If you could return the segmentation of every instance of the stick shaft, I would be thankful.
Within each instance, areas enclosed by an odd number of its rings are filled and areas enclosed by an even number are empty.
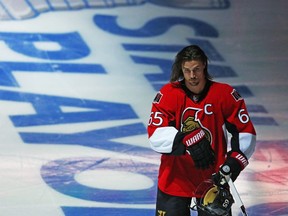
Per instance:
[[[231,192],[233,196],[234,197],[236,202],[239,206],[241,210],[243,215],[245,216],[249,216],[248,215],[246,211],[245,207],[237,190],[232,180],[230,179],[228,182],[228,183],[230,187]]]

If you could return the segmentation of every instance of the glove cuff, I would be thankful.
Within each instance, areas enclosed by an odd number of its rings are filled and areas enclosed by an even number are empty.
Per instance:
[[[183,142],[186,147],[188,147],[200,142],[205,136],[205,131],[200,128],[198,129],[197,129],[193,131],[187,135],[183,138]]]
[[[239,164],[241,166],[241,170],[243,170],[249,163],[247,157],[245,155],[238,152],[231,152],[230,155],[230,157],[236,159],[236,160]]]

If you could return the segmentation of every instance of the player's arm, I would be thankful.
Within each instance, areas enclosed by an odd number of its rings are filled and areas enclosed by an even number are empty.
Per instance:
[[[252,155],[255,149],[256,143],[256,133],[247,110],[244,100],[235,90],[231,89],[230,94],[227,95],[226,100],[226,107],[225,112],[226,118],[226,122],[225,124],[226,128],[231,135],[231,150],[227,154],[226,160],[221,168],[221,172],[225,174],[230,174],[233,181],[237,178],[240,173],[248,164],[248,160]]]
[[[179,132],[174,126],[170,126],[154,127],[158,124],[162,125],[165,120],[161,118],[162,114],[164,116],[162,112],[151,112],[150,120],[148,128],[148,131],[150,131],[151,135],[149,138],[150,144],[152,149],[158,153],[174,155],[183,155],[187,152],[191,157],[194,162],[195,167],[199,169],[207,169],[214,164],[215,160],[215,154],[211,146],[209,140],[205,136],[205,132],[200,128],[188,133]]]
[[[256,143],[256,132],[254,128],[253,124],[250,118],[244,99],[241,98],[237,100],[232,96],[235,90],[231,92],[230,98],[232,98],[230,101],[230,106],[227,108],[231,110],[226,120],[225,125],[227,130],[231,135],[231,151],[238,151],[242,152],[244,156],[248,159],[253,155],[255,149]]]
[[[186,149],[184,145],[178,142],[175,142],[175,138],[178,137],[179,132],[176,126],[176,122],[177,104],[174,102],[177,101],[178,94],[177,89],[169,85],[166,85],[157,93],[153,101],[147,128],[148,133],[148,137],[151,148],[156,152],[164,154],[181,155],[185,154]]]
[[[154,104],[153,104],[148,124],[148,136],[150,145],[153,150],[159,153],[168,154],[178,155],[182,155],[185,154],[185,146],[180,144],[180,142],[176,142],[174,138],[178,137],[179,132],[176,128],[174,124],[174,122],[171,116],[167,111],[160,107]]]

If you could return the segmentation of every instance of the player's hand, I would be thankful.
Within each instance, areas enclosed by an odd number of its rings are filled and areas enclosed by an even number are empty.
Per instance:
[[[206,169],[208,168],[215,163],[215,155],[213,150],[211,147],[210,143],[206,137],[205,136],[205,132],[200,128],[199,128],[186,135],[183,139],[183,143],[186,147],[186,150],[193,160],[196,168],[201,169]]]
[[[225,162],[224,163],[220,168],[219,173],[226,177],[227,180],[227,176],[231,177],[232,181],[235,181],[237,177],[238,177],[240,173],[248,164],[249,163],[247,157],[241,152],[231,151],[226,155],[228,155]]]
[[[228,188],[229,188],[228,182],[230,178],[230,175],[227,176],[223,175],[219,170],[219,172],[212,174],[211,178],[212,178],[213,183],[219,187]]]

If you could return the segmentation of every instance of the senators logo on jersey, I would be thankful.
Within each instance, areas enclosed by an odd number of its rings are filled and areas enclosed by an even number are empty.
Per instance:
[[[207,128],[204,128],[201,123],[197,117],[197,114],[202,110],[194,108],[193,108],[189,108],[185,110],[184,111],[182,115],[181,124],[182,124],[181,131],[184,132],[184,133],[193,131],[199,128],[202,128],[205,132],[205,137],[210,141],[211,141],[211,137],[210,133]]]

